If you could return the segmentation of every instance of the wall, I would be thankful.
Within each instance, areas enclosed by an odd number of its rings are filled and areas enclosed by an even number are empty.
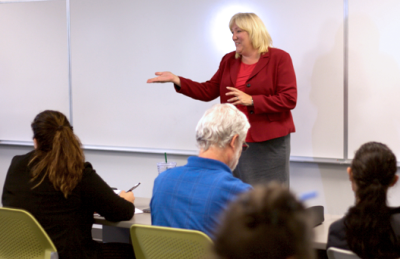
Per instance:
[[[291,189],[296,193],[300,193],[315,190],[318,192],[318,197],[307,202],[308,205],[323,205],[327,214],[344,214],[348,208],[354,201],[353,196],[346,172],[347,165],[329,164],[303,163],[291,162]],[[86,159],[91,162],[98,173],[110,186],[114,186],[123,189],[128,189],[135,183],[139,181],[143,184],[134,191],[136,196],[141,197],[151,197],[153,182],[157,174],[156,167],[156,163],[163,160],[163,156],[156,154],[126,153],[118,152],[86,151]],[[30,151],[31,148],[11,146],[0,146],[0,185],[2,190],[7,170],[13,156],[19,154],[23,154]],[[390,198],[390,203],[394,205],[400,204],[400,189],[397,184],[389,194]],[[188,156],[170,156],[169,161],[175,161],[180,165],[185,165]]]
[[[71,0],[73,81],[68,76],[66,5],[70,1],[49,1],[26,3],[11,3],[0,0],[0,51],[2,58],[0,62],[0,140],[30,140],[29,123],[40,110],[51,108],[67,113],[70,108],[68,86],[71,81],[75,95],[76,129],[83,142],[89,144],[120,145],[116,142],[108,143],[89,139],[97,136],[108,140],[110,135],[120,136],[100,131],[106,128],[95,122],[113,126],[112,120],[117,118],[121,111],[129,111],[121,120],[124,124],[116,130],[125,130],[126,134],[120,142],[125,142],[128,136],[136,137],[141,134],[132,134],[132,129],[139,129],[136,125],[147,125],[131,118],[134,113],[116,105],[131,105],[132,111],[141,112],[134,104],[133,98],[141,98],[140,91],[145,91],[146,97],[151,99],[150,88],[162,99],[166,93],[163,85],[146,85],[144,81],[158,69],[171,69],[192,78],[194,72],[201,71],[207,73],[194,79],[205,80],[216,70],[209,66],[210,62],[217,65],[222,54],[233,48],[226,26],[230,13],[223,20],[228,46],[217,50],[207,26],[215,27],[211,14],[225,14],[220,10],[228,3],[238,4],[235,8],[242,10],[241,1],[203,1],[191,6],[189,1],[172,1],[175,5],[200,15],[200,5],[205,16],[191,23],[183,23],[180,14],[171,15],[160,6],[169,2],[161,1],[157,7],[159,13],[168,15],[161,19],[163,28],[148,22],[146,26],[156,26],[151,30],[137,26],[131,19],[136,18],[126,9],[158,20],[159,15],[151,12],[139,12],[155,6],[150,2],[115,1]],[[249,1],[248,11],[258,11],[272,34],[276,46],[288,51],[292,56],[298,78],[299,98],[298,107],[293,111],[297,129],[292,139],[292,156],[341,158],[344,144],[342,137],[342,91],[343,23],[346,19],[342,12],[343,5],[349,7],[349,83],[350,113],[349,156],[363,142],[375,139],[388,143],[395,151],[399,152],[400,122],[396,113],[399,108],[398,96],[399,68],[398,43],[400,39],[393,31],[398,31],[400,6],[395,0],[385,1],[385,5],[373,0],[336,1],[324,2],[313,0],[299,2],[293,1]],[[345,170],[347,165],[291,162],[291,188],[297,193],[314,190],[320,195],[307,203],[324,205],[328,214],[342,214],[354,201]],[[126,189],[136,182],[141,180],[142,184],[135,192],[136,196],[151,197],[152,182],[156,176],[156,163],[163,160],[162,155],[155,154],[96,151],[86,151],[87,160],[91,161],[98,172],[111,186]],[[30,148],[0,145],[0,185],[2,187],[6,171],[13,155],[26,153]],[[141,59],[149,68],[145,73],[138,73],[142,78],[138,80],[132,71],[141,67],[130,52],[148,48],[149,52],[159,51],[165,55],[157,61]],[[211,45],[210,58],[202,62],[189,62],[203,58],[205,51],[193,51],[192,45],[186,42],[174,40],[174,35],[185,36],[184,27],[196,39],[206,40],[197,49]],[[174,98],[179,98],[181,107],[194,107],[198,102],[175,94],[169,84],[168,90]],[[152,137],[157,136],[149,132],[156,130],[158,136],[166,131],[154,126],[141,128]],[[390,194],[392,204],[399,204],[399,190],[396,186]],[[188,156],[169,156],[170,160],[177,161],[179,165],[184,165]],[[111,26],[103,17],[114,17],[118,23]],[[180,59],[187,58],[170,64],[178,51]],[[158,115],[148,116],[149,107],[145,107],[147,111],[145,118],[154,119]],[[101,90],[106,90],[101,99],[95,99]],[[130,29],[126,33],[120,25],[128,24]],[[115,91],[116,84],[125,87],[123,91]],[[124,83],[115,84],[115,79],[125,78]],[[144,36],[151,39],[152,48],[148,46]],[[165,119],[162,109],[152,106]],[[132,67],[120,61],[128,58]],[[134,80],[142,82],[140,86],[133,87]],[[163,34],[162,41],[156,38],[158,32]],[[148,138],[139,137],[141,141],[148,144]],[[181,116],[187,120],[193,112]],[[94,104],[87,106],[87,100],[93,100]],[[210,12],[210,3],[217,3]],[[128,116],[131,127],[125,123]],[[180,12],[179,8],[172,8],[174,12]],[[127,97],[124,102],[119,101],[121,97]],[[176,134],[175,138],[182,139],[181,135]],[[152,67],[155,62],[161,67]],[[96,66],[105,66],[102,71]],[[188,134],[193,127],[188,125]],[[176,101],[168,102],[172,107]],[[379,70],[391,71],[384,74]],[[193,123],[198,120],[192,116]],[[163,141],[154,141],[157,145]],[[140,33],[132,33],[140,29]],[[36,90],[45,86],[41,91]]]
[[[295,70],[298,88],[298,102],[293,112],[297,133],[291,137],[291,152],[295,157],[343,159],[344,142],[343,137],[343,0],[325,2],[310,0],[300,2],[289,0],[276,1],[270,0],[233,1],[227,0],[204,0],[195,2],[183,0],[160,1],[156,0],[141,1],[121,0],[71,0],[6,3],[0,1],[0,101],[0,120],[9,122],[0,126],[0,142],[5,141],[31,141],[31,134],[28,125],[37,113],[45,109],[59,110],[68,116],[83,144],[96,146],[100,149],[142,148],[170,150],[184,150],[186,155],[195,150],[194,129],[203,112],[213,104],[219,102],[218,98],[211,103],[196,101],[176,93],[172,84],[147,84],[146,79],[153,77],[155,71],[170,71],[194,80],[202,82],[210,79],[217,69],[222,57],[235,49],[231,33],[228,26],[231,16],[238,12],[256,12],[265,23],[273,39],[274,46],[290,53]]]

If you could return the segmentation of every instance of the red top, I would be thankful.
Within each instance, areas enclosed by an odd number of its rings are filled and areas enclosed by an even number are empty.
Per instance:
[[[252,96],[253,100],[253,106],[246,106],[249,120],[251,126],[247,135],[255,142],[260,142],[284,136],[295,131],[291,110],[296,106],[297,98],[297,90],[295,73],[290,55],[282,50],[270,47],[268,52],[262,55],[246,82],[245,88],[245,93]],[[225,94],[228,92],[227,86],[234,86],[236,82],[240,67],[240,58],[235,59],[235,52],[231,52],[224,56],[221,62],[218,70],[210,80],[203,83],[199,83],[186,78],[180,77],[181,88],[176,90],[180,93],[198,100],[209,101],[219,97],[222,104],[227,102],[230,97]]]
[[[257,63],[256,63],[249,65],[242,62],[241,63],[240,67],[235,86],[237,89],[243,92],[246,92],[246,82],[250,76]],[[246,106],[242,105],[237,105],[237,108],[246,115],[246,116],[249,120],[249,116],[248,111]],[[252,139],[250,134],[248,134],[246,138],[246,142],[256,142]]]

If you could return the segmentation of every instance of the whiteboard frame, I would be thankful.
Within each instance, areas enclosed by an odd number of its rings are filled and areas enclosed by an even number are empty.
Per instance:
[[[348,0],[344,0],[344,26],[343,30],[344,36],[343,34],[344,46],[344,80],[343,84],[344,90],[343,88],[344,94],[344,104],[343,108],[344,116],[344,122],[343,124],[344,128],[344,132],[343,130],[344,136],[343,155],[344,160],[348,160],[348,143],[349,145],[348,136],[348,132],[349,128],[348,123],[348,105],[349,107],[348,98],[349,94],[348,83],[348,61],[349,57],[348,52],[349,47],[348,46],[349,40],[348,42],[349,36],[348,38],[349,18],[348,20],[349,7]]]

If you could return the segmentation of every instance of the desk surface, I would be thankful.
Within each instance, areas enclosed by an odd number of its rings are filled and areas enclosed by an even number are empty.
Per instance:
[[[132,224],[136,224],[151,225],[151,217],[150,213],[141,213],[139,214],[135,214],[133,218],[127,221],[113,222],[108,221],[103,218],[105,217],[98,216],[94,216],[95,224],[99,224],[107,226],[119,227],[122,228],[130,228]],[[146,198],[136,197],[134,203],[136,208],[143,210],[144,209],[149,207],[150,202],[150,198]]]
[[[341,218],[343,216],[331,215],[325,215],[325,219],[322,224],[314,228],[314,236],[313,247],[316,249],[320,249],[325,250],[326,248],[329,226],[335,221]],[[139,214],[135,214],[131,220],[118,222],[111,222],[104,219],[103,217],[97,216],[94,217],[96,224],[101,224],[101,225],[117,227],[122,228],[130,228],[131,224],[136,224],[151,225],[151,217],[150,213],[143,213]],[[142,209],[149,208],[150,198],[143,198],[137,197],[134,203],[136,208]]]
[[[320,225],[314,228],[314,237],[313,246],[315,249],[319,249],[324,250],[326,249],[327,242],[329,230],[330,225],[335,221],[339,219],[344,216],[334,215],[329,215],[325,214],[324,217],[324,222]]]

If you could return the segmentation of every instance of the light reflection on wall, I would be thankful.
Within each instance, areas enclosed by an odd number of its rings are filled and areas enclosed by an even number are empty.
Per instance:
[[[213,43],[218,55],[221,57],[227,53],[232,51],[235,49],[234,44],[232,40],[232,34],[229,28],[229,21],[233,15],[239,12],[252,12],[256,13],[255,8],[251,6],[242,4],[230,4],[226,5],[222,4],[215,7],[214,12],[212,15],[212,21],[210,24],[210,29]]]

